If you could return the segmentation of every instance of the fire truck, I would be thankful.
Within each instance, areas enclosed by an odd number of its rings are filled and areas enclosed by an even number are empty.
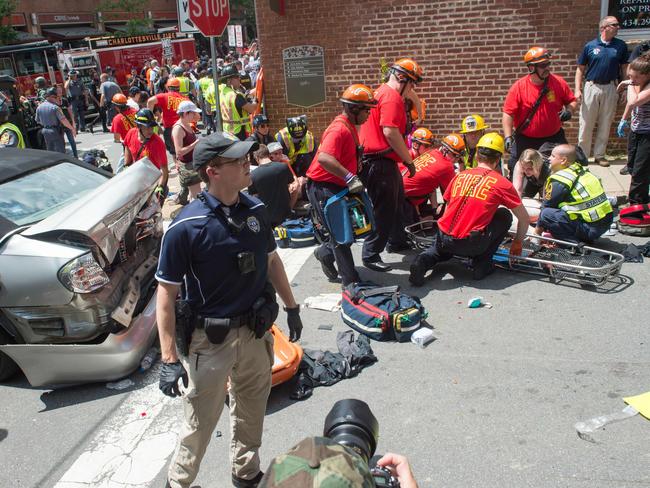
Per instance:
[[[38,41],[29,43],[12,45],[0,47],[0,75],[15,79],[16,86],[20,95],[29,97],[35,96],[34,81],[37,77],[42,76],[52,84],[63,82],[62,74],[59,69],[56,48],[47,41]]]

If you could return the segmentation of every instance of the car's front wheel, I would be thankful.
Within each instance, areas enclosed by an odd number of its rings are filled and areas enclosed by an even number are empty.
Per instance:
[[[12,377],[19,369],[17,365],[9,356],[4,353],[0,351],[0,381],[4,381]],[[0,344],[2,345],[14,343],[14,341],[0,326]]]

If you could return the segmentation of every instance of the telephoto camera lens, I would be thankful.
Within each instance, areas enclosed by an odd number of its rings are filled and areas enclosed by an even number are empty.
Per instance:
[[[379,433],[379,426],[377,420],[366,403],[355,399],[344,399],[336,402],[326,417],[324,425],[324,436],[336,442],[357,452],[367,463],[375,452]]]

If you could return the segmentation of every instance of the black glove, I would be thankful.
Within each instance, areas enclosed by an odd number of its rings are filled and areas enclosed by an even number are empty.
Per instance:
[[[562,107],[564,108],[559,112],[560,121],[565,122],[571,119],[572,118],[572,114],[570,110],[569,111],[566,107]]]
[[[290,341],[294,342],[300,339],[303,327],[301,319],[299,314],[300,312],[300,307],[296,306],[295,308],[285,308],[287,315],[287,321],[290,333]]]
[[[180,361],[177,361],[173,363],[163,363],[160,374],[159,387],[163,394],[172,397],[180,396],[181,394],[178,383],[179,379],[182,379],[184,387],[187,388],[188,384],[188,376],[186,371]]]
[[[505,139],[505,148],[506,152],[510,152],[512,148],[514,141],[514,140],[513,136],[507,136]]]

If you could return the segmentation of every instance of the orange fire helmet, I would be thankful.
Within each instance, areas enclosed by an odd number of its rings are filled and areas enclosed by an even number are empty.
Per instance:
[[[180,90],[180,80],[177,78],[169,78],[166,84],[166,88],[171,89],[175,89]]]
[[[114,105],[123,106],[127,105],[127,97],[123,94],[121,93],[117,93],[119,94],[115,94],[112,98],[112,102]]]
[[[524,56],[524,62],[527,64],[536,64],[551,60],[551,54],[546,48],[538,46],[533,46],[528,50]]]
[[[344,103],[354,105],[373,106],[377,104],[377,100],[374,99],[373,91],[367,86],[363,84],[351,84],[344,92],[339,100]]]
[[[460,155],[465,149],[465,144],[463,138],[460,134],[455,133],[451,133],[443,138],[441,142],[444,147],[445,147],[451,152],[456,155]]]
[[[414,141],[424,145],[433,145],[435,138],[431,131],[425,128],[419,128],[415,131],[414,131],[411,137],[412,141]]]
[[[412,59],[408,58],[401,58],[395,62],[391,68],[391,70],[398,72],[404,75],[416,84],[422,81],[423,71],[417,62]]]

